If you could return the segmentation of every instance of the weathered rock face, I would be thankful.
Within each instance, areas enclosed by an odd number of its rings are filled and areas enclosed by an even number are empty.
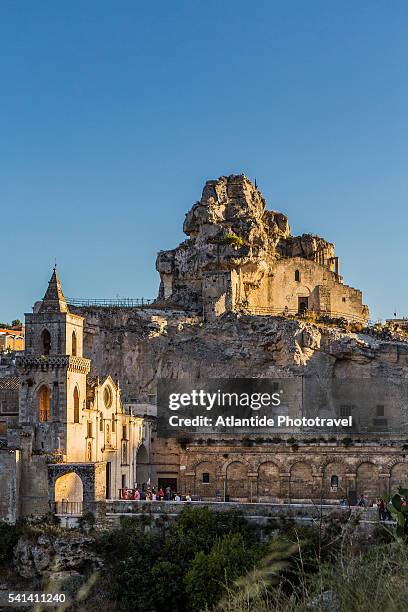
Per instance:
[[[157,382],[160,377],[195,381],[216,378],[286,377],[308,375],[325,383],[327,379],[366,379],[365,388],[374,387],[380,377],[389,381],[408,377],[408,343],[373,335],[347,332],[338,328],[314,325],[301,320],[280,317],[225,314],[214,321],[204,323],[200,317],[188,317],[179,312],[120,309],[108,311],[95,309],[85,311],[85,354],[92,358],[93,368],[102,375],[111,372],[119,381],[124,401],[146,403],[157,390]],[[372,498],[406,484],[403,444],[399,438],[394,446],[386,436],[383,444],[347,448],[341,441],[308,446],[302,442],[300,448],[290,447],[284,440],[280,443],[254,441],[249,447],[240,433],[206,445],[201,439],[185,448],[174,439],[161,438],[154,433],[149,439],[152,443],[152,478],[154,482],[170,472],[178,476],[181,489],[206,498],[216,499],[216,490],[222,490],[228,479],[228,493],[235,501],[322,500],[340,499],[350,492],[363,491]],[[390,409],[390,419],[395,413],[399,423],[406,422],[403,405],[390,405],[388,396],[385,402]],[[335,474],[341,484],[336,492],[332,492],[331,479]],[[203,481],[202,470],[211,474],[211,488]],[[263,463],[274,471],[263,476]],[[387,477],[387,490],[380,478]]]
[[[296,312],[300,309],[329,314],[341,312],[352,319],[367,320],[369,311],[362,304],[362,295],[360,291],[344,285],[339,273],[338,259],[334,253],[334,245],[315,235],[291,236],[288,220],[284,214],[267,210],[265,201],[260,191],[243,175],[233,175],[206,182],[201,199],[195,203],[186,216],[183,228],[189,238],[172,250],[162,251],[158,254],[156,265],[161,281],[157,304],[178,307],[202,313],[207,321],[227,312],[254,311],[258,309],[269,309],[271,313]]]
[[[201,304],[201,282],[203,273],[218,270],[231,270],[240,267],[254,277],[264,274],[268,268],[268,263],[275,255],[277,250],[285,254],[292,250],[291,243],[286,240],[290,235],[290,228],[286,216],[278,212],[266,210],[266,203],[260,191],[243,175],[233,175],[206,182],[201,199],[196,203],[187,214],[182,228],[190,238],[173,250],[160,252],[157,259],[156,266],[161,276],[160,298],[170,298],[172,302],[187,308],[199,308]]]
[[[110,373],[119,380],[124,398],[132,397],[146,399],[148,394],[156,392],[156,380],[161,377],[189,379],[227,377],[272,377],[284,372],[299,374],[316,373],[320,376],[364,378],[383,376],[408,377],[408,343],[396,340],[384,340],[370,335],[350,333],[331,327],[317,326],[300,320],[278,317],[226,314],[213,322],[204,324],[199,317],[189,317],[179,312],[120,309],[113,310],[87,309],[82,312],[86,316],[85,333],[85,353],[91,358],[94,371],[102,376]]]
[[[33,578],[37,576],[52,576],[57,573],[66,572],[80,572],[84,569],[97,568],[102,565],[102,560],[95,552],[95,538],[78,533],[69,533],[65,535],[58,536],[42,534],[34,540],[24,536],[20,538],[14,550],[14,563],[17,573],[24,578]]]
[[[182,230],[190,237],[176,249],[159,253],[156,266],[161,275],[162,281],[159,298],[167,298],[171,296],[172,301],[185,307],[201,307],[201,282],[203,273],[215,270],[230,270],[240,266],[262,267],[266,270],[266,260],[273,255],[279,239],[289,237],[290,229],[285,215],[266,210],[265,201],[261,194],[244,175],[233,175],[206,182],[202,197],[187,214]]]

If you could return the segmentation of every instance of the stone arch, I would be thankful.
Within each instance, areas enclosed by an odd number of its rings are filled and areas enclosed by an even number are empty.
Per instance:
[[[224,477],[226,477],[229,466],[233,463],[237,462],[243,463],[246,467],[247,471],[251,471],[250,464],[246,458],[242,457],[238,458],[240,459],[235,458],[231,458],[227,459],[221,467],[221,472]]]
[[[75,423],[79,423],[80,421],[80,409],[79,411],[80,403],[80,397],[78,387],[79,386],[75,385],[73,393],[73,422]]]
[[[326,468],[329,464],[333,464],[333,466],[339,466],[338,470],[346,474],[350,474],[355,473],[355,469],[346,463],[343,458],[334,456],[326,459],[319,465],[316,471],[315,475],[319,475],[323,478]]]
[[[45,384],[41,384],[37,391],[38,418],[39,422],[46,422],[50,421],[51,413],[51,392],[49,387]]]
[[[214,498],[216,495],[216,465],[210,461],[201,461],[196,464],[195,469],[195,494],[203,498],[208,497]]]
[[[234,460],[229,463],[226,469],[226,494],[230,496],[230,500],[240,500],[247,499],[249,495],[248,478],[248,467],[247,463],[240,460]]]
[[[346,465],[343,461],[337,461],[333,460],[326,463],[323,469],[322,494],[323,499],[337,499],[347,497],[347,481],[346,474],[348,473],[348,469]]]
[[[313,498],[313,469],[311,465],[304,461],[300,461],[293,464],[290,469],[290,499],[295,500],[309,499]]]
[[[49,355],[51,350],[51,335],[48,329],[45,328],[42,332],[41,335],[41,351],[42,355]]]
[[[303,296],[311,297],[312,292],[310,288],[306,285],[301,285],[299,286],[295,286],[294,291],[296,296]]]
[[[82,479],[73,470],[57,477],[55,481],[54,496],[56,514],[63,514],[78,515],[82,514],[83,508],[83,486]]]
[[[144,444],[141,444],[138,449],[136,455],[136,482],[140,488],[142,484],[147,483],[150,476],[150,468],[148,452]]]
[[[378,466],[370,461],[364,461],[359,464],[356,471],[356,478],[357,496],[364,495],[371,501],[379,497],[379,473]]]
[[[395,462],[391,468],[390,473],[390,478],[389,489],[390,493],[397,493],[399,487],[408,488],[408,462]]]
[[[94,463],[74,463],[70,464],[48,464],[48,496],[51,509],[55,511],[55,504],[59,495],[59,486],[56,492],[56,483],[61,476],[74,473],[79,477],[82,483],[82,500],[83,498],[82,508],[84,513],[94,511],[94,506],[97,495],[99,499],[104,499],[105,495],[106,477],[104,464],[98,465]],[[72,475],[68,481],[74,482]],[[79,485],[75,485],[78,487],[77,492],[79,491]]]
[[[258,466],[257,489],[258,502],[276,500],[280,495],[280,483],[279,468],[277,464],[271,461],[264,461]]]
[[[393,466],[400,463],[404,463],[405,462],[400,460],[402,459],[400,457],[396,457],[386,464],[381,471],[385,473],[390,473]]]

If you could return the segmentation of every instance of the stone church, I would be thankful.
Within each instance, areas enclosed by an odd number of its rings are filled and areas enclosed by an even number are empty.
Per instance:
[[[183,228],[188,238],[175,249],[158,253],[156,266],[161,278],[160,298],[165,302],[200,311],[207,321],[228,311],[275,315],[280,314],[296,315],[308,312],[365,323],[368,319],[368,307],[362,304],[362,292],[344,284],[333,244],[318,236],[310,234],[292,236],[287,217],[282,213],[266,210],[266,203],[260,191],[243,175],[231,175],[206,182],[201,198],[186,215]]]
[[[92,511],[94,501],[118,496],[119,489],[135,486],[135,457],[142,433],[142,420],[127,413],[122,405],[120,383],[109,376],[89,376],[91,361],[83,356],[83,337],[84,317],[71,312],[65,298],[55,268],[43,300],[36,303],[32,313],[26,314],[26,347],[23,355],[17,357],[17,377],[0,379],[0,386],[9,388],[9,403],[18,402],[18,420],[13,412],[6,424],[7,440],[0,452],[1,471],[0,482],[1,516],[11,518],[21,516],[46,514],[50,510],[58,511],[71,504],[77,507],[79,513]]]

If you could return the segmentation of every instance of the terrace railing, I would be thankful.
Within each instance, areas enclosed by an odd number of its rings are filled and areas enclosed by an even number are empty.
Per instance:
[[[60,515],[77,516],[81,516],[83,513],[83,501],[55,501],[55,514]]]
[[[122,308],[131,308],[136,307],[143,308],[151,305],[154,301],[154,299],[147,298],[141,297],[143,298],[127,298],[105,299],[88,299],[66,298],[66,300],[69,305],[81,307]]]

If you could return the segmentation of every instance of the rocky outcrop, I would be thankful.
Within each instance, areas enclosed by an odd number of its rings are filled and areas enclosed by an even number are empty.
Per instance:
[[[190,237],[173,250],[161,251],[157,256],[156,267],[161,277],[159,299],[167,301],[184,308],[200,310],[202,306],[202,280],[205,273],[240,269],[244,285],[258,287],[263,277],[269,273],[276,258],[287,257],[301,257],[315,261],[318,252],[326,249],[326,259],[334,256],[334,246],[321,238],[307,234],[292,238],[287,217],[279,212],[267,210],[265,200],[258,188],[244,175],[230,175],[206,182],[200,201],[196,202],[186,216],[182,230]]]
[[[102,560],[95,552],[95,541],[92,537],[76,532],[67,532],[62,535],[42,534],[37,537],[21,537],[14,550],[14,565],[19,576],[29,579],[39,576],[54,577],[57,573],[61,579],[62,573],[68,572],[72,578],[72,572],[80,573],[84,570],[96,569],[102,566]]]

